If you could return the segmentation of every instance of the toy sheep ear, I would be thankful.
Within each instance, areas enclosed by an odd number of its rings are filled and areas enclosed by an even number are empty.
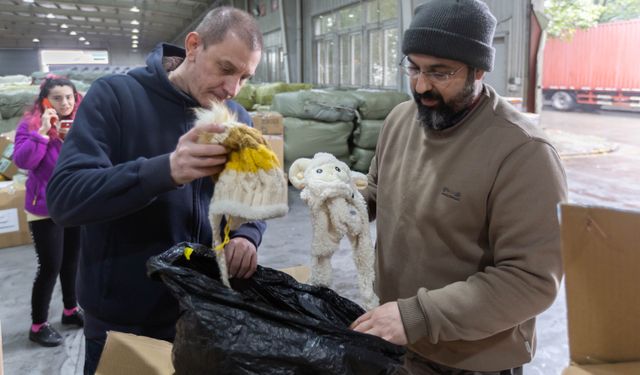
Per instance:
[[[296,159],[289,169],[289,179],[293,186],[298,189],[303,189],[305,186],[305,180],[304,173],[307,168],[311,162],[311,159],[305,158]]]
[[[358,190],[362,190],[368,187],[368,180],[367,176],[362,173],[354,171],[351,171],[351,179],[354,184]]]

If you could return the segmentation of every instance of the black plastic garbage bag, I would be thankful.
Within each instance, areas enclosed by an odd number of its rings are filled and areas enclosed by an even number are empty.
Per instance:
[[[146,264],[151,277],[160,277],[180,303],[181,315],[176,325],[176,335],[173,347],[173,363],[177,374],[341,374],[392,374],[401,364],[400,360],[405,349],[377,337],[352,331],[347,327],[365,310],[327,288],[301,284],[283,272],[260,266],[249,280],[231,280],[232,290],[220,283],[215,255],[210,248],[198,244],[182,243],[151,259]],[[189,252],[189,261],[184,255]]]

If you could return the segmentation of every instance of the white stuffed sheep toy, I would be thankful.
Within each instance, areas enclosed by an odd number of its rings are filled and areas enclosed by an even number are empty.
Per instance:
[[[379,301],[373,290],[375,252],[370,236],[368,216],[365,200],[359,191],[367,187],[367,178],[364,174],[350,170],[348,166],[329,153],[316,153],[313,159],[305,158],[298,159],[290,166],[289,179],[294,187],[301,190],[301,198],[310,208],[313,228],[311,253],[312,259],[310,284],[330,286],[332,279],[331,257],[339,247],[340,240],[346,235],[351,243],[358,279],[359,288],[365,308],[370,309],[378,305]]]

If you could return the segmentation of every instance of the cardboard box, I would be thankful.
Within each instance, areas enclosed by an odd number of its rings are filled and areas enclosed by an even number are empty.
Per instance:
[[[32,241],[24,209],[25,195],[25,189],[23,185],[10,181],[0,182],[0,248],[17,246],[31,243]]]
[[[261,131],[263,135],[283,135],[284,133],[283,117],[280,113],[274,112],[253,112],[251,115],[254,127],[255,128]]]
[[[291,276],[297,281],[300,283],[307,283],[310,277],[310,268],[307,266],[294,266],[296,267],[292,267],[281,269],[281,271],[286,273]]]
[[[147,337],[112,331],[108,331],[106,343],[97,368],[96,375],[131,374],[160,375],[167,375],[174,374],[174,369],[172,363],[172,343]],[[280,270],[292,276],[299,282],[303,283],[307,281],[310,274],[310,268],[306,266],[297,266],[282,269]]]
[[[13,179],[13,178],[19,171],[19,169],[11,160],[4,157],[0,157],[0,174],[8,179]]]
[[[0,133],[0,136],[3,137],[8,138],[11,142],[15,142],[15,136],[16,130],[15,129],[2,133]]]
[[[264,137],[273,151],[277,157],[283,169],[284,167],[284,140],[282,135],[265,135]]]
[[[570,355],[571,365],[563,371],[563,375],[612,374],[640,374],[640,288],[637,283],[640,272],[640,212],[625,211],[605,208],[562,205],[561,210],[562,246],[565,275]]]
[[[171,359],[172,344],[166,341],[121,332],[109,331],[107,334],[107,340],[96,371],[96,375],[130,374],[169,375],[173,374],[174,370]]]
[[[1,136],[0,137],[0,156],[9,159],[11,159],[13,155],[14,145],[14,141],[3,135]]]
[[[12,162],[12,158],[14,149],[14,144],[13,139],[6,135],[0,135],[0,174],[9,179],[11,179],[19,172],[19,168]]]

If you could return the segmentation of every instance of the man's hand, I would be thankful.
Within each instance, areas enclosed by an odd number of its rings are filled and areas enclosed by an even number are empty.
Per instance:
[[[245,279],[251,277],[257,269],[257,251],[252,242],[242,237],[236,237],[231,239],[229,243],[224,248],[229,278],[241,278]]]
[[[397,345],[406,345],[408,341],[401,318],[397,302],[389,302],[367,312],[354,321],[351,325],[350,328],[358,332],[365,333],[377,336]]]
[[[224,146],[216,144],[201,144],[197,143],[199,134],[204,133],[221,133],[225,129],[219,125],[211,124],[209,125],[194,127],[180,138],[176,147],[175,151],[170,154],[170,162],[171,176],[176,184],[180,185],[188,183],[198,178],[215,175],[223,170],[227,159],[226,156],[228,152]]]

